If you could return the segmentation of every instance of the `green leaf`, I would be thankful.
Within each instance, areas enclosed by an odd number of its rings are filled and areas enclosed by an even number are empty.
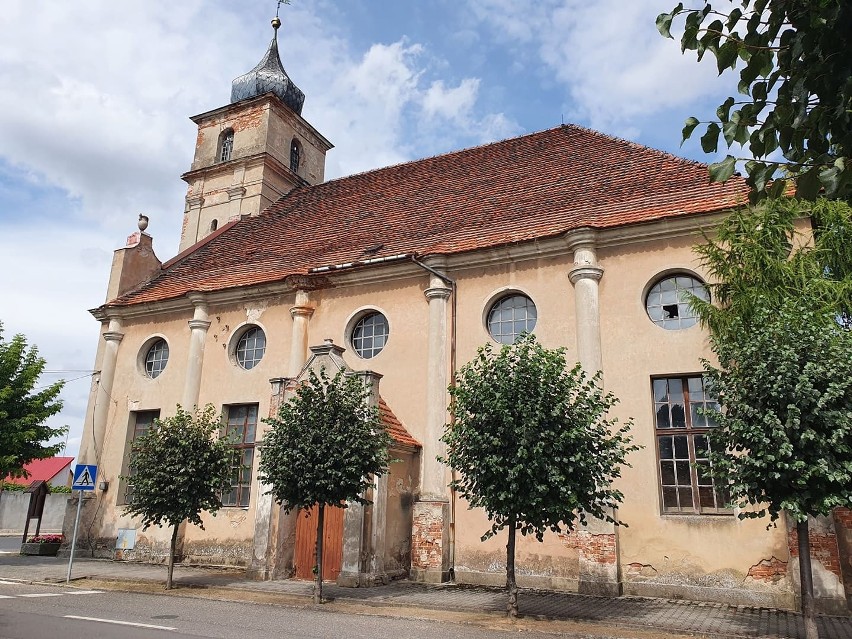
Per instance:
[[[736,161],[734,157],[735,156],[727,155],[725,159],[720,162],[710,164],[708,168],[711,182],[724,182],[730,178],[735,171]]]
[[[689,138],[696,127],[700,124],[699,120],[694,117],[689,117],[685,122],[684,126],[682,130],[682,140],[681,145]]]
[[[706,153],[713,153],[717,151],[718,143],[718,138],[721,130],[717,123],[711,122],[707,127],[705,134],[700,139],[702,150]]]
[[[673,13],[660,13],[656,19],[656,26],[660,34],[664,37],[672,39],[672,36],[670,31],[673,18]]]
[[[729,113],[731,108],[735,102],[733,97],[729,97],[718,107],[716,112],[717,116],[722,123],[727,122],[729,118]]]

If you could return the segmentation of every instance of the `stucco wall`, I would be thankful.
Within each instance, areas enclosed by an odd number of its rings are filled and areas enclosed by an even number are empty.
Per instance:
[[[0,496],[0,535],[23,534],[31,495],[16,491],[1,491]],[[65,514],[65,505],[69,498],[69,494],[55,493],[46,495],[40,530],[40,534],[61,533]],[[29,535],[35,535],[35,519],[29,527]]]

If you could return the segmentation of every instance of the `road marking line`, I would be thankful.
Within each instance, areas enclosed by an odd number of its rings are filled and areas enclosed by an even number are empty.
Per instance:
[[[157,625],[138,623],[125,621],[105,619],[71,615],[66,615],[65,618],[90,621],[106,623],[129,626],[140,627],[154,629],[176,631],[177,627],[169,627]]]
[[[14,596],[4,595],[0,595],[0,599],[12,598],[16,598]]]
[[[21,597],[32,598],[47,597],[51,597],[62,596],[63,593],[31,593],[29,594],[21,594],[17,596]]]
[[[12,582],[8,581],[0,580],[0,585],[21,585],[17,582]]]
[[[69,591],[63,594],[74,595],[81,595],[96,594],[100,594],[104,591],[91,590],[87,590],[89,591]]]

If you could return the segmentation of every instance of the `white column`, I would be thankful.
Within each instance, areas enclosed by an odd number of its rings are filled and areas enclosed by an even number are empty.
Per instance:
[[[601,338],[598,283],[604,272],[597,262],[593,235],[590,233],[579,237],[574,247],[574,265],[569,274],[569,278],[575,289],[575,308],[577,355],[578,360],[588,374],[592,375],[602,369]]]
[[[446,467],[435,459],[445,454],[445,445],[440,441],[447,419],[448,394],[447,313],[448,303],[452,290],[438,276],[432,275],[430,279],[430,287],[424,290],[429,306],[427,382],[426,395],[426,425],[422,453],[421,501],[447,501]]]
[[[300,290],[296,292],[295,305],[289,310],[293,320],[290,357],[288,371],[288,376],[293,379],[298,376],[307,360],[308,346],[308,327],[309,321],[314,311],[313,307],[309,306],[310,299],[307,291]]]
[[[185,386],[181,405],[186,411],[191,411],[198,405],[203,365],[205,343],[208,329],[211,323],[208,318],[208,309],[205,298],[201,296],[191,296],[190,300],[195,305],[193,319],[189,320],[190,336],[189,351],[186,371]]]
[[[124,338],[120,318],[110,318],[108,328],[102,335],[105,343],[101,367],[97,381],[97,389],[95,393],[95,404],[93,414],[93,430],[92,437],[80,456],[80,463],[96,464],[102,447],[110,408],[113,400],[111,395],[115,376],[117,356],[120,342]]]

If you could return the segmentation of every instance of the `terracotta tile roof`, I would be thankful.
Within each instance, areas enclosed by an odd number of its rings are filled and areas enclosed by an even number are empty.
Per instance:
[[[557,235],[578,227],[607,228],[726,209],[744,201],[748,189],[740,177],[723,184],[709,184],[706,165],[569,124],[538,133],[294,189],[256,217],[244,219],[179,259],[169,261],[160,276],[109,304],[119,306],[175,298],[192,291],[208,291],[273,282],[291,275],[306,274],[312,268],[398,254],[451,254]],[[365,249],[382,244],[382,250],[365,256]]]
[[[34,460],[24,466],[24,470],[28,473],[28,477],[15,478],[7,477],[4,481],[14,484],[29,486],[34,481],[44,481],[49,482],[62,472],[69,470],[74,457],[53,457],[39,460]]]
[[[379,412],[382,423],[396,442],[405,445],[420,448],[421,444],[415,439],[411,435],[390,408],[384,399],[380,397],[379,404]]]

